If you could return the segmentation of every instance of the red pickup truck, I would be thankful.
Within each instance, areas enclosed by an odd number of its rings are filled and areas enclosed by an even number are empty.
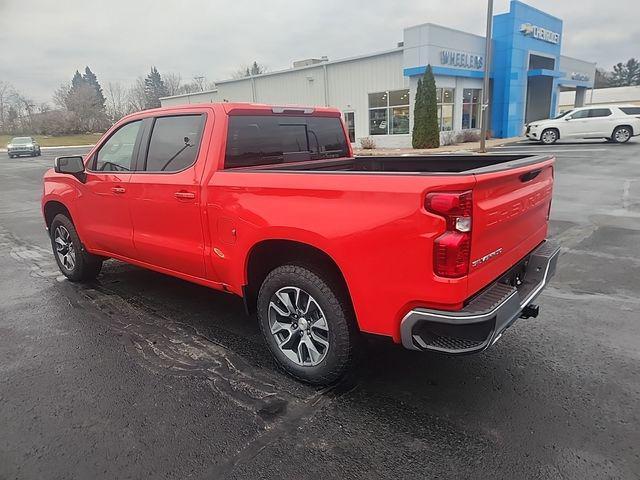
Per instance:
[[[459,354],[481,351],[492,345],[517,318],[536,316],[539,308],[532,303],[554,272],[559,250],[546,239],[553,181],[553,158],[548,156],[502,155],[450,155],[383,157],[354,157],[339,111],[331,108],[281,107],[254,104],[226,103],[180,106],[150,110],[127,116],[112,127],[85,157],[60,157],[45,175],[42,209],[57,264],[72,282],[96,278],[105,259],[113,258],[243,297],[249,312],[255,311],[266,341],[277,362],[296,378],[321,385],[337,380],[352,362],[361,332],[389,337],[409,349]]]

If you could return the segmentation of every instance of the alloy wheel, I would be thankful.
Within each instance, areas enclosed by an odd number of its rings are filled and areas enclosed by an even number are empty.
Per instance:
[[[557,135],[555,131],[553,130],[548,130],[544,132],[543,131],[542,138],[543,143],[547,144],[555,142],[557,139]]]
[[[305,290],[292,286],[286,286],[276,291],[271,297],[268,309],[268,316],[270,331],[282,353],[292,362],[301,366],[316,366],[325,358],[329,348],[329,327],[324,313],[316,300]]]
[[[615,133],[615,140],[618,142],[623,143],[630,139],[630,133],[628,129],[624,128],[619,128]]]
[[[62,225],[60,225],[55,228],[54,238],[56,249],[56,253],[61,263],[67,270],[71,271],[75,268],[76,262],[76,253],[69,231]]]

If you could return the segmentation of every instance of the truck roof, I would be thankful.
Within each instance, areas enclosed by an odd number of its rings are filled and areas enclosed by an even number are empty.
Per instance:
[[[233,113],[240,114],[250,114],[252,113],[263,114],[267,112],[275,114],[305,114],[321,116],[333,116],[338,117],[342,115],[339,109],[331,107],[305,105],[283,104],[268,104],[245,102],[209,102],[207,103],[184,104],[157,108],[143,111],[146,113],[157,113],[179,109],[190,109],[206,107],[210,107],[214,105],[221,105],[227,114]]]

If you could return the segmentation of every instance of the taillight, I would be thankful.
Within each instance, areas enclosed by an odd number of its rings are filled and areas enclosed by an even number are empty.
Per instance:
[[[472,194],[470,190],[465,192],[442,192],[430,193],[426,196],[425,205],[426,210],[445,218],[447,231],[434,240],[434,271],[437,275],[450,278],[456,278],[468,275],[471,240]]]

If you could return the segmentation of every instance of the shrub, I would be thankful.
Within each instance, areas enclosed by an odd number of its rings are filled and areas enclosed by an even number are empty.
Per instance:
[[[461,135],[457,132],[451,131],[444,131],[440,133],[440,146],[446,146],[455,145],[461,141],[460,139]]]
[[[480,139],[480,132],[479,130],[471,129],[465,129],[467,130],[462,130],[460,136],[459,141],[464,142],[462,143],[473,142],[478,142]]]
[[[425,73],[422,79],[419,78],[414,106],[414,125],[412,135],[412,144],[413,148],[437,148],[440,144],[440,139],[437,112],[436,86],[431,66],[427,65]]]
[[[370,137],[364,137],[360,139],[360,144],[362,149],[374,149],[376,148],[376,144],[374,139]]]

